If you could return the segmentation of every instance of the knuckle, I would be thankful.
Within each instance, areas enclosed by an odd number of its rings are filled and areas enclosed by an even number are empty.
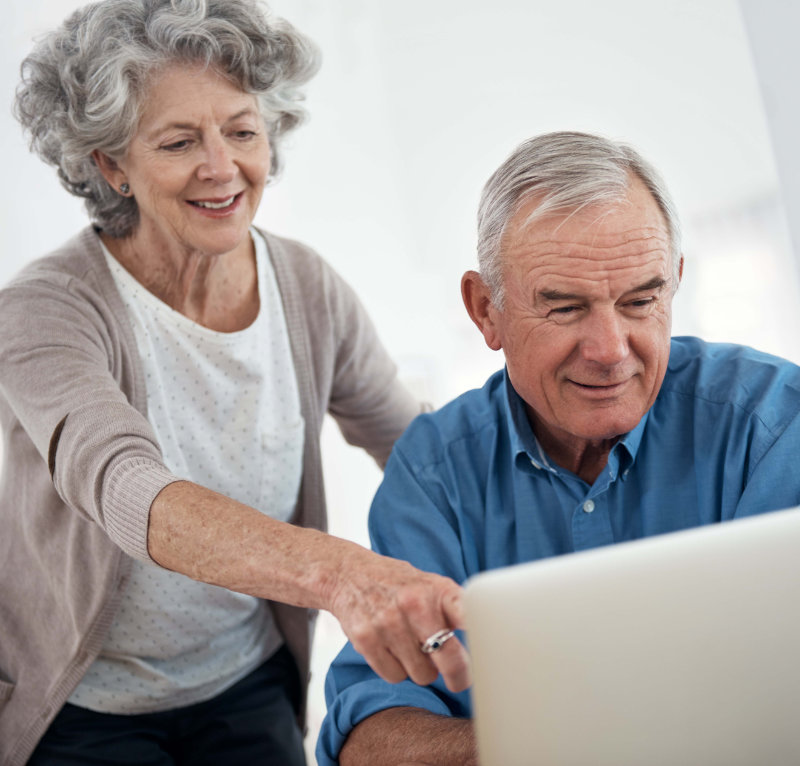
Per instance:
[[[419,588],[404,588],[398,595],[397,602],[400,609],[405,613],[411,615],[417,615],[423,612],[426,606],[426,600],[423,593]]]
[[[368,623],[360,623],[350,628],[349,637],[353,645],[358,651],[363,653],[363,649],[370,647],[374,640],[374,631]]]
[[[386,635],[393,635],[402,628],[402,617],[398,609],[388,605],[380,608],[375,614],[373,620],[377,632]]]
[[[405,680],[408,676],[406,672],[401,668],[392,668],[382,675],[383,678],[390,683],[396,684]]]
[[[424,667],[416,669],[411,673],[412,680],[419,685],[424,686],[430,685],[437,679],[439,674],[438,670],[430,664]]]
[[[391,684],[397,684],[401,683],[409,677],[401,670],[395,670],[383,674],[379,673],[377,674],[385,681],[387,681]]]
[[[367,663],[376,674],[389,683],[398,683],[406,679],[407,674],[400,664],[388,655],[374,657],[367,657]]]

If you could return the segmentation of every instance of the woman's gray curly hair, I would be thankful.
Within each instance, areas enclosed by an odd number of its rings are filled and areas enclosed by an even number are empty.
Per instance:
[[[271,176],[280,169],[280,138],[304,118],[299,89],[317,70],[319,61],[316,47],[286,21],[273,17],[255,0],[102,0],[77,10],[57,29],[42,38],[21,65],[22,79],[16,94],[15,115],[29,135],[31,148],[46,162],[56,166],[62,184],[74,195],[83,197],[91,219],[112,237],[126,237],[135,230],[139,217],[135,199],[121,196],[105,181],[90,154],[96,149],[116,159],[123,157],[135,132],[151,76],[174,62],[209,66],[232,80],[244,91],[256,95],[271,145]]]

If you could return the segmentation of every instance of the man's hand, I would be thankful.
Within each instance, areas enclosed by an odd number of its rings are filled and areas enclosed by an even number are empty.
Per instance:
[[[362,548],[357,555],[351,555],[331,583],[331,595],[328,609],[337,617],[346,635],[376,673],[389,682],[396,683],[409,677],[419,685],[431,684],[441,673],[448,688],[455,693],[466,689],[471,683],[468,654],[457,637],[451,638],[439,649],[430,654],[421,652],[421,644],[438,630],[463,628],[462,589],[451,579],[418,570],[406,562],[379,555]]]

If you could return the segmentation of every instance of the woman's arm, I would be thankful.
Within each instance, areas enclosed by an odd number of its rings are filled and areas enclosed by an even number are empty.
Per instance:
[[[266,599],[330,611],[339,620],[346,635],[376,673],[391,682],[399,682],[408,676],[421,685],[432,683],[440,672],[448,687],[456,692],[464,689],[471,683],[466,652],[457,640],[448,641],[441,650],[429,656],[420,652],[420,643],[431,634],[445,627],[462,628],[461,588],[449,578],[423,572],[405,562],[381,556],[351,542],[311,529],[303,529],[272,519],[257,510],[195,484],[179,480],[162,489],[151,506],[147,541],[149,554],[158,564],[196,579]]]

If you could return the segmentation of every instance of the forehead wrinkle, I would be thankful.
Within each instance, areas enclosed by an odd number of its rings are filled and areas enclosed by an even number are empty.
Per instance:
[[[520,269],[538,282],[543,278],[563,282],[576,280],[580,275],[573,273],[593,274],[592,279],[613,279],[613,273],[630,269],[650,268],[654,262],[661,261],[664,267],[658,273],[669,271],[670,256],[667,244],[658,237],[649,236],[629,240],[622,244],[617,243],[604,247],[588,247],[575,243],[566,244],[562,242],[547,241],[527,243],[507,252],[505,260],[505,268]],[[562,270],[568,272],[564,274],[553,273]],[[629,263],[633,258],[635,263]]]
[[[593,249],[606,250],[617,248],[631,248],[645,242],[654,241],[660,246],[668,249],[668,239],[664,232],[655,227],[640,229],[623,232],[610,232],[606,234],[595,232],[591,238],[582,239],[574,238],[569,240],[549,238],[544,239],[522,236],[508,243],[507,252],[512,253],[521,249],[529,249],[535,251],[544,251],[543,255],[549,250]],[[535,231],[529,233],[535,237]]]
[[[560,293],[566,298],[586,298],[590,296],[626,294],[661,279],[665,285],[669,282],[669,271],[668,258],[662,249],[654,249],[638,255],[636,264],[627,263],[629,256],[621,255],[599,261],[595,258],[561,254],[543,264],[538,258],[529,258],[523,266],[523,278],[518,282],[531,284],[537,301],[548,301],[547,293]],[[564,262],[569,264],[565,269]],[[620,286],[619,280],[624,280]]]
[[[509,275],[513,272],[527,284],[523,291],[540,288],[574,292],[576,285],[583,292],[598,288],[596,281],[605,284],[599,289],[614,290],[621,286],[631,290],[656,276],[668,279],[672,261],[670,237],[663,216],[647,196],[642,205],[626,199],[624,204],[585,208],[566,216],[557,215],[544,217],[528,222],[524,212],[505,233],[500,255],[503,271]]]
[[[668,270],[669,253],[662,247],[656,246],[644,250],[639,247],[616,253],[606,252],[603,258],[599,258],[595,254],[587,254],[581,249],[557,252],[551,251],[540,252],[530,251],[520,254],[513,260],[526,273],[534,275],[538,272],[550,273],[553,278],[572,281],[579,278],[579,274],[557,274],[562,270],[569,272],[577,270],[585,274],[592,273],[591,279],[596,279],[598,274],[609,275],[613,272],[628,270],[638,270],[651,267],[653,263],[660,261],[664,263],[664,268]],[[632,258],[637,260],[630,264]]]

